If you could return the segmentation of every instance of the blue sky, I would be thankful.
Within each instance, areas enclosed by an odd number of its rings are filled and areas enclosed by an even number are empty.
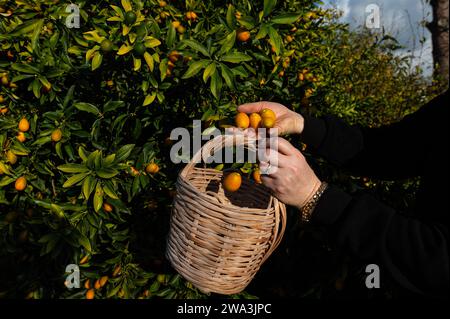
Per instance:
[[[395,37],[405,48],[398,51],[398,55],[404,55],[413,56],[413,64],[419,64],[424,70],[425,75],[431,75],[432,71],[431,39],[431,35],[428,30],[421,25],[421,22],[425,20],[430,21],[432,18],[431,7],[427,4],[426,0],[323,0],[325,7],[333,6],[342,11],[342,21],[349,23],[352,28],[362,27],[365,22],[367,14],[366,7],[371,4],[377,5],[380,9],[380,18],[381,26],[385,28],[385,32]],[[423,44],[419,43],[421,38],[426,39]]]

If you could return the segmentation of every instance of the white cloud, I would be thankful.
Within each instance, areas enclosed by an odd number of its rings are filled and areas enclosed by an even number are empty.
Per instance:
[[[350,1],[351,0],[337,0],[336,7],[340,10],[341,10],[343,15],[342,18],[344,19],[348,18],[351,9],[349,5]]]
[[[426,75],[431,75],[432,65],[431,42],[431,35],[428,30],[421,25],[421,22],[425,20],[431,20],[431,7],[423,0],[325,0],[325,7],[334,7],[343,12],[342,21],[350,24],[352,28],[362,27],[366,19],[366,7],[370,4],[376,4],[380,9],[380,19],[381,25],[386,33],[395,37],[404,48],[398,51],[398,55],[412,54],[413,58],[413,65],[421,65],[424,70]],[[425,38],[425,43],[421,43],[421,38]]]

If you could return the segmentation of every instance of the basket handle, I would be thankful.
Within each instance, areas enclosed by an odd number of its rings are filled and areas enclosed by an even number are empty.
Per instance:
[[[219,151],[226,147],[244,145],[245,148],[249,149],[256,150],[256,139],[243,135],[238,135],[224,134],[226,135],[221,135],[214,138],[201,147],[184,168],[181,172],[181,176],[186,177],[201,159],[207,157],[207,159],[213,156],[215,152]]]

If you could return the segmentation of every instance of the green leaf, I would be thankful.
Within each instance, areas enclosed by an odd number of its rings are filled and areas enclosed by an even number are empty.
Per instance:
[[[113,199],[118,199],[118,196],[113,187],[111,182],[109,181],[105,181],[104,186],[103,184],[103,189],[106,195]]]
[[[66,72],[62,69],[61,69],[54,67],[56,68],[49,68],[47,72],[46,73],[46,77],[50,79],[51,78],[59,77],[63,75]]]
[[[142,65],[142,60],[139,58],[137,58],[133,56],[133,63],[134,67],[133,70],[135,71],[139,71]]]
[[[98,170],[102,168],[102,152],[100,151],[95,151],[94,166],[95,169]]]
[[[85,251],[91,252],[92,250],[90,242],[88,238],[84,235],[80,233],[79,232],[78,243],[81,245],[87,250]]]
[[[238,76],[244,78],[248,77],[248,73],[244,67],[240,65],[240,66],[233,68],[232,71],[235,76]]]
[[[67,164],[59,165],[57,168],[62,171],[66,173],[84,173],[90,170],[85,166],[80,164],[68,163],[70,164]]]
[[[278,32],[277,33],[276,29],[271,26],[269,26],[268,31],[271,42],[275,49],[275,53],[278,55],[279,55],[281,51],[282,39]]]
[[[12,69],[19,72],[23,73],[32,74],[39,74],[39,69],[31,65],[27,64],[17,63],[13,63],[11,66]]]
[[[51,209],[51,203],[46,201],[44,201],[33,199],[34,203],[41,207],[48,209]]]
[[[156,98],[157,94],[156,92],[151,93],[153,94],[148,94],[145,98],[143,104],[143,106],[146,106],[152,104]]]
[[[127,44],[123,44],[119,49],[117,53],[117,55],[124,55],[130,52],[133,48],[133,46]]]
[[[300,18],[301,14],[295,13],[285,13],[287,14],[282,14],[271,19],[271,22],[275,24],[292,24],[294,23]]]
[[[263,13],[264,11],[264,16],[268,16],[273,10],[275,7],[277,3],[277,0],[264,0],[264,6]]]
[[[213,125],[207,128],[202,132],[202,136],[210,136],[213,132],[217,130],[217,128]]]
[[[87,161],[87,164],[86,164],[88,168],[93,169],[95,168],[95,161],[98,155],[99,155],[99,151],[97,150],[89,154]]]
[[[155,38],[151,38],[147,40],[146,39],[145,43],[144,43],[147,48],[153,48],[158,46],[161,45],[161,41]]]
[[[159,68],[161,76],[161,82],[162,80],[163,82],[167,75],[168,63],[168,59],[163,59],[165,60],[162,60],[159,66]]]
[[[88,172],[86,173],[82,173],[71,176],[63,185],[64,188],[67,188],[72,186],[80,182],[87,176],[91,173]]]
[[[114,162],[116,155],[117,154],[111,154],[107,156],[105,157],[107,158],[105,158],[103,163],[105,167],[110,165]]]
[[[217,72],[212,75],[210,88],[213,95],[216,99],[219,99],[221,88],[222,90],[222,79]]]
[[[218,54],[220,55],[223,54],[228,53],[234,46],[236,39],[236,31],[233,31],[226,37]]]
[[[203,45],[198,42],[194,40],[188,39],[190,40],[183,40],[184,45],[185,44],[194,50],[201,53],[206,56],[209,56],[209,52],[208,51]]]
[[[147,52],[144,53],[144,58],[151,72],[152,71],[154,70],[154,58]]]
[[[114,296],[118,293],[121,288],[121,285],[117,285],[117,286],[113,288],[107,292],[106,298],[110,298]]]
[[[97,183],[93,201],[94,208],[95,212],[97,212],[101,209],[103,202],[103,191],[101,186],[100,183]]]
[[[200,60],[202,61],[198,61],[191,63],[188,69],[184,75],[183,74],[182,79],[187,79],[196,75],[197,74],[211,62],[208,60]]]
[[[59,235],[53,233],[49,233],[41,237],[38,241],[38,243],[43,244],[44,244],[50,241],[54,240],[58,240],[60,239]],[[50,208],[50,203],[49,206]]]
[[[6,186],[7,185],[15,181],[15,179],[7,176],[4,176],[0,181],[0,187]]]
[[[149,181],[149,177],[145,175],[140,175],[139,177],[140,183],[143,189],[148,185]]]
[[[43,136],[45,137],[41,137],[37,139],[37,140],[32,143],[32,145],[38,145],[40,146],[50,142],[51,140],[51,136]]]
[[[58,30],[56,30],[51,37],[49,41],[51,49],[55,49],[56,45],[58,42],[60,34]]]
[[[63,107],[66,108],[69,104],[70,100],[71,102],[73,98],[73,92],[75,89],[75,85],[72,85],[67,92],[67,93],[64,99]]]
[[[252,53],[254,57],[258,60],[266,62],[270,62],[272,61],[266,54],[256,53],[258,52],[254,52]]]
[[[21,143],[16,140],[14,140],[14,141],[10,147],[11,151],[15,154],[17,155],[24,156],[28,155],[30,152],[30,150]]]
[[[15,36],[13,37],[23,35],[31,32],[35,30],[36,27],[40,22],[42,20],[38,19],[33,19],[35,20],[30,20],[20,24],[17,25],[19,26],[15,29],[13,31],[10,35]]]
[[[101,178],[109,179],[119,174],[119,171],[115,170],[117,169],[109,168],[102,168],[96,171],[97,176],[98,176]]]
[[[118,163],[123,161],[127,159],[131,153],[135,145],[133,144],[123,145],[118,151],[117,150],[115,162]]]
[[[25,79],[30,79],[35,77],[35,75],[33,74],[19,74],[21,75],[17,75],[12,78],[12,80],[10,81],[15,83],[21,81]]]
[[[39,81],[40,81],[43,86],[49,88],[47,87],[51,87],[51,84],[46,77],[42,76],[38,76]]]
[[[252,58],[246,54],[238,52],[236,52],[234,53],[228,54],[221,57],[221,61],[226,62],[234,63],[238,63],[252,60]]]
[[[49,68],[45,75],[48,79],[56,78],[61,76],[66,72],[62,69],[52,68]]]
[[[234,89],[234,75],[232,71],[224,64],[221,64],[222,77],[224,78],[225,82],[230,89]]]
[[[11,173],[9,167],[9,166],[2,162],[0,162],[0,172],[2,172],[4,174],[11,175]],[[1,142],[0,144],[1,146]]]
[[[74,160],[75,159],[74,155],[74,151],[72,145],[70,144],[65,144],[64,147],[64,149],[67,155],[68,155],[70,160]]]
[[[139,176],[136,176],[133,181],[132,188],[131,197],[133,197],[139,192],[140,188],[140,181]]]
[[[74,105],[78,110],[87,112],[92,113],[97,115],[101,113],[100,112],[99,109],[95,106],[89,103],[79,102],[77,103],[74,104]]]
[[[31,85],[33,92],[36,98],[40,98],[41,94],[41,87],[42,87],[38,79],[36,79],[32,81]]]
[[[103,55],[101,53],[97,52],[96,51],[92,59],[92,67],[91,65],[92,71],[93,71],[100,67],[101,64],[103,59]]]
[[[89,199],[90,196],[96,185],[97,181],[97,180],[91,176],[87,176],[83,182],[82,189],[83,194],[85,198],[85,199]]]
[[[234,29],[236,21],[235,12],[234,6],[230,4],[229,3],[228,8],[226,18],[227,23],[229,28],[232,29]]]
[[[155,293],[159,290],[160,286],[160,284],[156,279],[152,284],[149,289],[151,291],[149,292]]]
[[[265,38],[267,36],[268,32],[268,26],[266,24],[262,24],[260,27],[260,28],[255,38],[259,40]]]
[[[203,81],[206,83],[209,77],[213,75],[215,73],[216,69],[216,65],[213,61],[205,70],[203,74]]]
[[[78,149],[78,153],[80,157],[83,161],[84,162],[86,162],[88,159],[89,153],[87,153],[85,149],[83,148],[85,147],[80,146]]]
[[[123,101],[109,101],[104,105],[103,109],[104,113],[105,113],[116,110],[117,109],[125,106],[125,102]]]
[[[81,48],[78,46],[72,46],[67,49],[67,52],[74,55],[81,56],[83,52]]]
[[[57,142],[55,146],[55,150],[57,154],[60,159],[64,159],[62,152],[62,147],[61,149],[62,144],[61,142]]]
[[[31,45],[32,51],[34,51],[38,42],[41,31],[43,26],[44,20],[45,19],[40,19],[36,24],[31,39]]]
[[[240,19],[238,20],[239,24],[249,30],[253,29],[255,26],[255,20],[250,16],[244,16]]]
[[[175,29],[171,24],[167,33],[166,42],[168,48],[171,48],[173,45],[175,41],[176,37],[176,31]]]

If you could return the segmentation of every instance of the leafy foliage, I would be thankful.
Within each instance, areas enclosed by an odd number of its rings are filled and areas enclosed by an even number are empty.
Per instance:
[[[66,22],[72,19],[68,1],[50,0],[0,1],[0,55],[0,143],[1,147],[0,170],[0,295],[11,297],[45,298],[56,297],[79,298],[102,277],[109,276],[103,288],[96,289],[96,298],[195,298],[206,297],[173,272],[163,259],[165,237],[178,168],[169,161],[170,132],[174,127],[188,127],[194,119],[202,118],[204,129],[212,126],[225,127],[239,103],[264,99],[279,101],[299,111],[321,114],[332,113],[368,125],[377,125],[396,120],[409,111],[407,105],[422,102],[429,93],[419,74],[411,74],[406,63],[395,57],[390,49],[370,34],[354,34],[336,21],[336,14],[318,7],[310,0],[157,1],[153,0],[73,1],[79,8],[81,28],[70,28]],[[64,286],[65,266],[72,263],[80,264],[84,289],[70,291]],[[31,125],[23,142],[18,140],[18,122],[25,117]],[[13,184],[21,175],[27,179],[25,191],[17,191]],[[146,173],[148,163],[157,163],[161,169],[157,174]],[[250,31],[250,40],[242,41],[238,35],[244,31]],[[235,297],[252,297],[245,292]]]

